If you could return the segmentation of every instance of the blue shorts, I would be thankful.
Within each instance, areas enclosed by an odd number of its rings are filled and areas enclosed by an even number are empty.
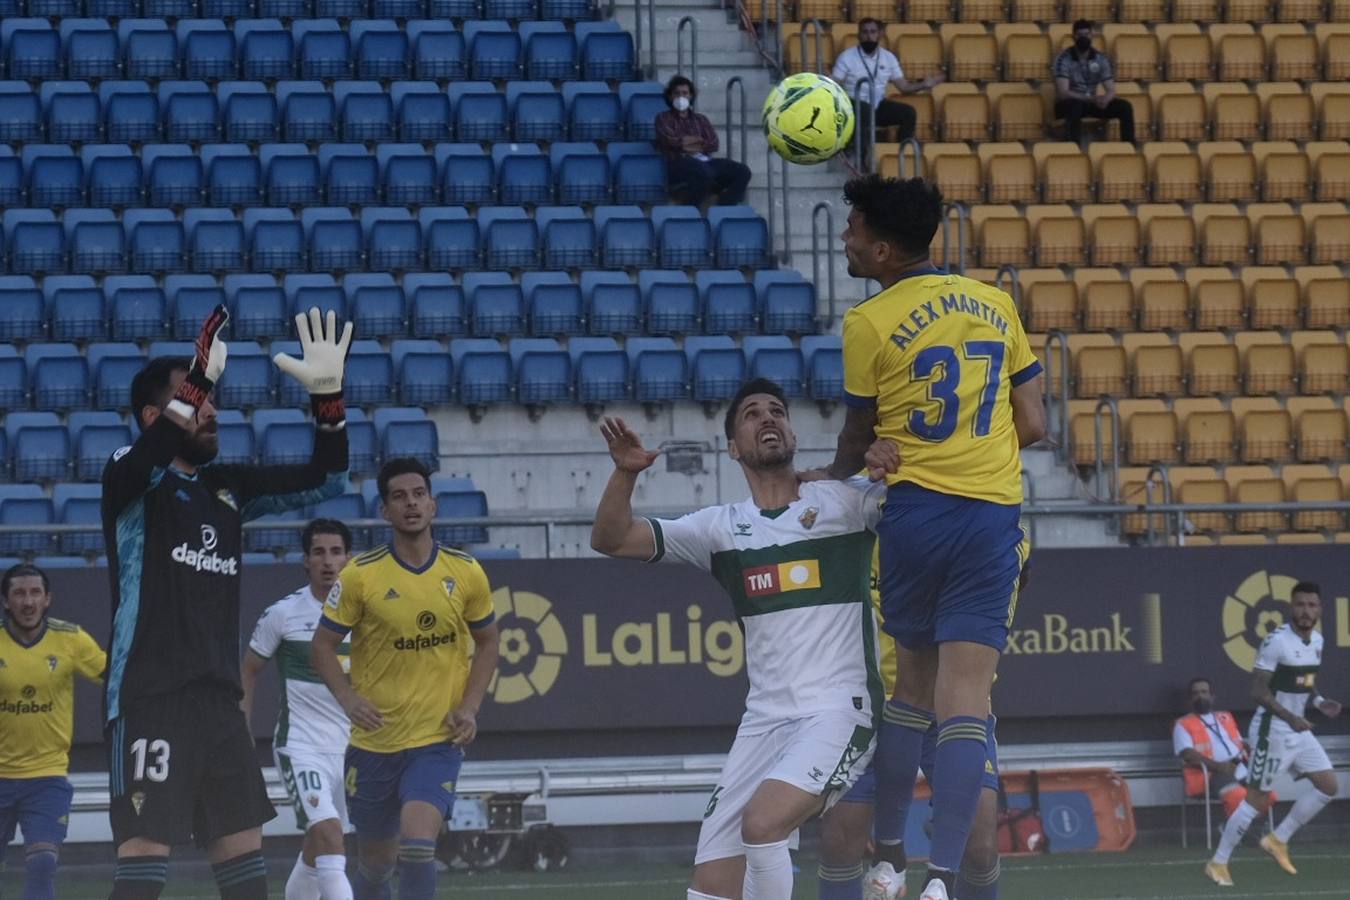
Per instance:
[[[410,801],[421,801],[435,806],[444,818],[448,818],[454,803],[456,785],[463,759],[463,750],[449,743],[439,743],[392,753],[381,753],[348,746],[345,763],[350,819],[359,837],[372,840],[388,839],[398,834],[402,805]]]
[[[73,787],[64,775],[22,779],[0,779],[0,850],[14,838],[16,825],[21,828],[26,844],[43,843],[61,845],[67,836],[68,819],[73,795]]]
[[[964,641],[985,644],[1002,652],[1006,644],[1022,561],[1019,548],[1024,535],[1019,527],[1020,505],[1005,505],[939,493],[903,481],[890,487],[878,527],[880,563],[880,589],[885,630],[907,649],[915,650],[943,642]]]
[[[982,787],[997,791],[999,787],[999,774],[998,751],[996,735],[996,716],[990,715],[987,721],[987,731],[988,735],[986,765],[982,781]],[[840,802],[873,803],[876,798],[876,778],[873,764],[870,762],[864,773],[844,796]],[[925,735],[921,753],[920,768],[927,780],[931,781],[936,756],[938,728],[934,724]]]

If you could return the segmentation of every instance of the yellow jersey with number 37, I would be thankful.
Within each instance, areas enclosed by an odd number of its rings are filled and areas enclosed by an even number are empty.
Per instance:
[[[856,407],[874,407],[878,416],[877,436],[895,441],[900,451],[900,471],[887,477],[890,483],[910,482],[928,490],[1008,505],[1022,503],[1020,451],[1010,403],[1010,389],[1035,377],[1043,369],[1033,354],[1012,298],[1007,293],[973,279],[929,269],[911,274],[847,312],[842,325],[846,404]]]

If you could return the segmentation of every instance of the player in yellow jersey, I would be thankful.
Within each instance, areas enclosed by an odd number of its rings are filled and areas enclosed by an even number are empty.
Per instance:
[[[0,731],[0,869],[3,862],[3,849],[14,837],[16,824],[24,835],[25,900],[52,900],[59,849],[65,838],[73,790],[67,776],[72,737],[75,675],[98,683],[106,667],[106,654],[78,625],[47,617],[52,597],[48,576],[36,566],[21,564],[7,570],[0,582],[5,612],[4,628],[0,630],[0,715],[5,719]]]
[[[358,837],[358,870],[352,884],[355,900],[376,900],[390,896],[388,883],[398,862],[400,900],[430,900],[435,890],[434,847],[442,825],[451,812],[464,749],[477,734],[476,717],[498,660],[498,633],[487,575],[470,555],[435,544],[430,526],[437,510],[427,468],[412,458],[398,458],[387,461],[377,477],[384,517],[394,529],[392,542],[355,557],[344,567],[330,593],[312,643],[311,664],[353,722],[345,772],[350,816]],[[350,631],[350,683],[339,662],[338,646]]]
[[[987,740],[987,701],[999,656],[1005,645],[1019,571],[1021,480],[1020,448],[1043,438],[1042,374],[1010,296],[983,283],[937,270],[928,256],[941,216],[941,192],[921,179],[899,180],[870,175],[849,181],[843,193],[852,207],[842,239],[851,275],[878,280],[883,290],[847,312],[843,325],[846,417],[835,459],[824,474],[841,480],[858,472],[874,439],[890,440],[898,450],[899,465],[884,474],[890,486],[879,529],[882,598],[886,631],[897,639],[904,679],[884,713],[875,762],[880,796],[909,797],[918,770],[924,735],[935,720],[939,730],[934,782],[933,850],[922,900],[950,900],[979,795]]]

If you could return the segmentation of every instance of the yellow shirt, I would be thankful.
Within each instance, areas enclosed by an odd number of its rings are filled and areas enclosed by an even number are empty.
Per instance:
[[[7,628],[0,628],[0,778],[21,779],[67,775],[73,730],[74,680],[76,675],[98,683],[106,667],[106,655],[94,639],[75,624],[49,617],[43,631],[30,646],[17,641]]]
[[[474,646],[470,630],[491,625],[495,618],[487,577],[476,559],[457,550],[441,546],[423,570],[411,569],[386,545],[355,557],[345,566],[325,603],[322,623],[336,631],[351,631],[350,674],[353,689],[376,706],[384,718],[382,728],[370,732],[352,724],[351,745],[363,749],[387,754],[449,740],[450,730],[444,720],[463,698]]]
[[[894,440],[900,448],[901,468],[887,479],[892,483],[906,481],[934,491],[1009,505],[1022,501],[1020,451],[1010,403],[1010,388],[1033,378],[1042,370],[1033,354],[1011,296],[991,286],[966,277],[933,271],[905,277],[888,289],[847,311],[843,324],[845,400],[850,406],[875,407],[878,416],[877,437]]]

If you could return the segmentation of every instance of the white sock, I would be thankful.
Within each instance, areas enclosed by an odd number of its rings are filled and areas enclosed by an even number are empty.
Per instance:
[[[687,891],[686,900],[728,900],[728,898],[724,898],[714,895],[703,893],[690,888]]]
[[[743,890],[743,900],[790,900],[793,890],[793,872],[788,839],[769,844],[743,844],[746,861],[746,871]]]
[[[321,900],[320,885],[317,869],[305,863],[302,854],[297,859],[285,886],[285,900]]]
[[[1252,823],[1260,814],[1257,809],[1244,800],[1238,807],[1227,821],[1219,844],[1213,858],[1214,863],[1226,865],[1248,829]]]
[[[1282,842],[1287,843],[1298,830],[1313,818],[1334,798],[1314,788],[1299,798],[1275,830],[1273,835]]]

